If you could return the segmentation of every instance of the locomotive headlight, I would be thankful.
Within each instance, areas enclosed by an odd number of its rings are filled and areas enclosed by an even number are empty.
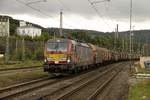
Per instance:
[[[47,59],[44,59],[45,64],[47,61]]]
[[[68,59],[67,62],[70,63],[70,59]]]

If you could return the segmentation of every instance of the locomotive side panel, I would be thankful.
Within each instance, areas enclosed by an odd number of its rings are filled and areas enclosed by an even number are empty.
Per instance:
[[[82,66],[89,65],[93,64],[93,52],[91,48],[89,46],[77,45],[76,49],[77,47],[77,54],[79,59],[78,62],[78,66]]]

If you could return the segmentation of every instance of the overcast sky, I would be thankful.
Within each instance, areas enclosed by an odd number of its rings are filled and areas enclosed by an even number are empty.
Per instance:
[[[112,0],[109,2],[105,2],[97,3],[93,5],[97,10],[97,12],[93,9],[88,0],[46,0],[46,2],[40,2],[32,3],[30,2],[37,1],[41,1],[39,0],[0,0],[0,14],[8,15],[11,16],[16,19],[19,19],[27,21],[38,24],[44,27],[59,27],[59,13],[61,8],[63,12],[63,27],[66,28],[72,28],[85,29],[103,31],[105,32],[110,31],[114,31],[115,29],[116,24],[119,24],[119,31],[122,31],[129,30],[129,26],[130,4],[130,0]],[[134,29],[138,30],[143,29],[150,29],[150,0],[133,0],[133,25]],[[104,1],[102,0],[90,0],[91,2],[98,1]],[[29,4],[28,6],[24,4]]]

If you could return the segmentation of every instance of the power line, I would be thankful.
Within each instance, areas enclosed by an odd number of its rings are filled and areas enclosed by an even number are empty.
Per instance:
[[[89,2],[91,6],[95,11],[101,20],[102,17],[103,18],[101,14],[100,14],[98,10],[90,0],[87,1]],[[110,28],[111,28],[108,23],[104,20],[103,20],[106,25]]]
[[[112,22],[112,23],[116,25],[116,23],[118,23],[116,19],[115,18],[115,22],[114,19],[113,19],[109,16],[109,12],[108,15],[108,16]],[[107,8],[106,7],[106,9],[107,9]],[[108,7],[108,9],[109,9],[109,8]]]
[[[93,4],[91,5],[95,7],[94,8],[98,14],[99,16],[99,12],[98,9],[94,6],[94,4],[107,1],[109,2],[110,0],[97,1],[90,2],[92,1],[88,0],[90,3],[91,4]],[[59,3],[70,11],[71,11],[70,8],[65,5],[61,0],[57,0]],[[109,20],[115,25],[116,25],[112,20],[110,17]],[[111,28],[106,21],[105,23],[107,23],[107,25],[110,29]],[[102,17],[101,13],[100,16],[101,17]]]
[[[102,0],[104,1],[96,1],[90,2],[93,4],[104,2],[106,1],[106,0]],[[109,3],[110,1],[111,0],[107,0]]]
[[[71,9],[63,3],[61,0],[57,0],[60,3],[60,5],[62,5],[62,7],[66,8],[66,10],[67,10],[71,12]],[[63,16],[65,16],[65,14],[63,13]],[[80,24],[82,26],[80,23],[77,23],[79,25]],[[65,18],[65,17],[64,17]]]
[[[37,1],[31,1],[28,3],[26,4],[28,5],[41,2],[46,2],[46,0],[41,0],[43,1],[39,0]]]
[[[30,3],[25,3],[20,0],[15,0],[18,2],[32,9],[33,10],[34,10],[38,12],[42,15],[44,15],[48,17],[54,17],[50,15],[43,12],[39,9],[33,7],[28,4]],[[33,2],[32,1],[32,3],[33,3]]]
[[[105,19],[111,21],[112,24],[115,24],[113,26],[117,25],[114,23],[114,19],[113,21],[112,18],[108,15],[109,16],[105,17]],[[101,2],[103,2],[102,0]],[[102,14],[101,13],[101,15],[102,15]]]
[[[109,15],[108,13],[106,18],[111,21],[115,26],[117,22],[115,21],[114,23],[114,21]],[[108,11],[106,10],[105,10],[106,12]],[[105,6],[106,8],[106,3]]]
[[[111,2],[111,0],[105,0],[101,1],[97,0],[99,1],[93,1],[92,4],[98,4],[102,2],[107,2],[105,1]],[[110,16],[108,14],[108,19],[115,25],[116,25]]]
[[[58,2],[68,10],[71,11],[70,8],[65,5],[61,0],[57,0]],[[93,4],[100,3],[101,2],[105,2],[106,0],[102,0],[104,1],[97,1],[89,2],[94,6]],[[97,13],[99,13],[97,9],[96,10],[96,6],[95,8]],[[110,18],[110,22],[111,20],[114,25],[116,25],[114,23]],[[107,0],[109,2],[111,0]],[[108,25],[106,25],[110,27],[109,28],[111,27]],[[101,14],[100,16],[102,16]]]
[[[60,0],[56,0],[69,11],[71,11],[71,9],[67,6]]]
[[[113,25],[113,26],[117,24],[119,21],[116,19],[112,19],[109,14],[106,16],[106,19],[110,20]],[[104,1],[93,1],[93,3],[100,3],[101,2],[108,1],[106,0],[102,0]],[[111,0],[108,0],[109,1],[111,2]],[[118,8],[119,12],[121,11],[119,10]],[[95,4],[95,5],[96,5],[97,4]],[[103,13],[103,15],[104,15],[104,14]]]
[[[19,0],[15,0],[18,2],[32,9],[33,10],[34,10],[38,12],[42,15],[44,15],[48,17],[52,17],[50,18],[54,17],[50,15],[46,13],[45,13],[39,9],[33,7],[28,4],[30,3],[25,3]],[[65,25],[71,28],[75,28],[75,27],[66,23],[64,23]],[[33,3],[33,2],[32,1],[32,3]],[[53,20],[54,20],[54,19],[53,18]]]
[[[34,3],[33,2],[29,3],[25,3],[19,0],[16,0],[16,1],[25,5],[33,10],[37,11],[38,12],[43,15],[47,16],[48,17],[54,17],[50,15],[49,14],[45,13],[39,9],[36,8],[29,5],[30,4]],[[96,12],[98,14],[100,18],[103,18],[101,14],[99,13],[98,9],[94,6],[90,0],[88,0],[92,7]],[[68,10],[69,10],[71,9],[67,7],[61,0],[57,0],[58,2]],[[64,23],[65,25],[70,27],[75,28],[74,26]],[[108,23],[104,20],[103,20],[106,25],[110,28],[111,28]],[[40,2],[40,1],[39,0],[39,2]]]

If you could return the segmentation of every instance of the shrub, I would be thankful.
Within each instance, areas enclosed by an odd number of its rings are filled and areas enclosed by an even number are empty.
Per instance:
[[[35,50],[33,58],[35,60],[42,60],[44,58],[43,55],[43,49],[40,47],[38,47],[37,50]]]

